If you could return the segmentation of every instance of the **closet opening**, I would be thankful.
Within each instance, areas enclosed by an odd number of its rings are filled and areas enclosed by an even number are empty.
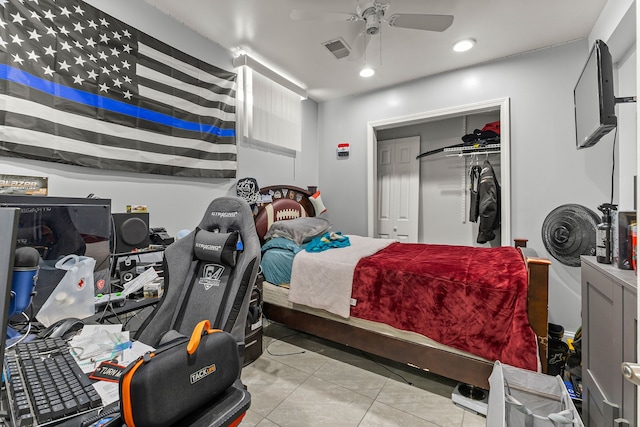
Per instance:
[[[396,143],[405,141],[410,137],[418,139],[420,159],[414,155],[412,160],[419,165],[417,184],[418,190],[411,193],[404,191],[398,198],[403,221],[410,223],[417,231],[417,236],[413,241],[428,243],[455,244],[477,246],[512,245],[511,216],[511,196],[509,97],[433,111],[369,122],[367,132],[368,192],[367,207],[368,235],[373,237],[386,236],[391,228],[380,220],[380,209],[388,202],[387,185],[378,185],[382,176],[389,182],[385,158],[378,158],[385,148]],[[493,169],[500,187],[500,226],[495,232],[495,237],[485,235],[486,224],[470,221],[473,211],[471,207],[471,185],[472,172],[485,165],[485,160]],[[462,136],[472,137],[475,131],[492,122],[500,122],[499,139],[484,141],[476,147],[454,147],[463,143]],[[402,181],[401,188],[410,188],[406,176],[399,176],[395,181]],[[401,221],[398,229],[408,228]]]

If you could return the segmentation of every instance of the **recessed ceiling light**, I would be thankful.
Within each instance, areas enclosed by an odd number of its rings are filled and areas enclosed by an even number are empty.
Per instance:
[[[464,52],[469,50],[474,47],[474,46],[476,42],[474,39],[465,39],[460,41],[459,41],[453,45],[453,50],[457,52]]]
[[[361,77],[370,77],[374,75],[375,74],[375,70],[374,69],[369,67],[364,67],[366,68],[361,69],[360,73],[359,73]]]

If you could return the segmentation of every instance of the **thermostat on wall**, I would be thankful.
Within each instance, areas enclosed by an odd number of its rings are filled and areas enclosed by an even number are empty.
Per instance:
[[[350,150],[350,146],[349,143],[339,143],[338,146],[337,150],[337,154],[338,158],[348,158]]]

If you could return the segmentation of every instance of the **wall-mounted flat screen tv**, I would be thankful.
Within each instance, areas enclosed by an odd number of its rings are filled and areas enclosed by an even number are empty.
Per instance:
[[[574,89],[576,144],[577,149],[593,146],[605,135],[617,126],[617,118],[615,114],[616,97],[614,93],[612,57],[607,46],[602,40],[596,40],[591,50],[590,54]]]

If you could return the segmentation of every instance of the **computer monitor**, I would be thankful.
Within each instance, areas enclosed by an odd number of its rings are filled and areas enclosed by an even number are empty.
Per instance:
[[[94,258],[96,262],[94,270],[94,285],[96,294],[109,292],[109,286],[111,266],[111,242],[112,228],[110,199],[76,198],[41,196],[0,195],[0,207],[16,207],[21,210],[16,238],[16,248],[28,246],[37,249],[41,257],[35,294],[32,300],[32,310],[25,311],[31,318],[36,317],[40,309],[56,287],[66,272],[55,268],[56,262],[66,256],[72,254]]]
[[[10,304],[10,300],[13,276],[13,271],[15,256],[17,231],[20,211],[18,208],[0,208],[0,242],[0,371],[2,370],[2,366],[6,341],[6,332],[8,327]]]

